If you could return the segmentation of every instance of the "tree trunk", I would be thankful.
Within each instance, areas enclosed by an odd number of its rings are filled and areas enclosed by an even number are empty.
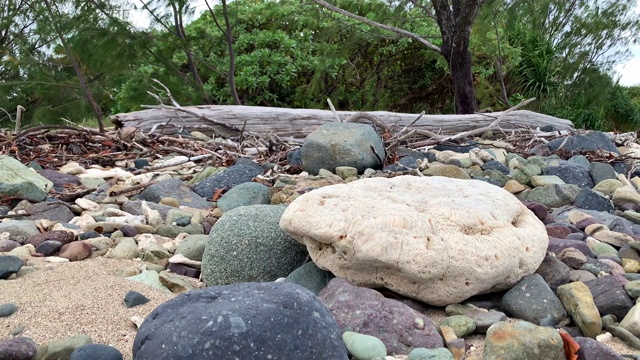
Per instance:
[[[226,36],[230,62],[229,67],[229,81],[230,91],[235,104],[236,105],[242,105],[238,95],[237,90],[235,79],[235,54],[233,44],[233,40],[232,27],[229,18],[228,9],[226,0],[222,0],[223,14],[225,22],[226,28],[225,36]]]
[[[203,103],[208,104],[212,104],[210,99],[204,88],[203,83],[199,74],[196,63],[185,33],[183,21],[181,12],[176,7],[172,2],[172,7],[174,18],[174,24],[176,32],[176,36],[182,41],[185,47],[184,51],[187,58],[189,68],[198,91],[202,99]]]
[[[211,136],[214,129],[226,137],[240,136],[239,132],[214,123],[213,121],[250,132],[261,134],[274,134],[283,138],[302,139],[323,124],[336,121],[333,111],[314,109],[296,109],[269,107],[223,105],[210,105],[208,106],[187,106],[182,108],[191,112],[187,113],[174,109],[153,109],[113,115],[110,119],[116,128],[129,127],[139,128],[143,133],[166,134],[175,134],[180,131],[198,131]],[[380,111],[366,112],[376,116],[389,127],[393,126],[396,130],[408,125],[411,129],[426,130],[445,135],[449,135],[489,126],[503,112],[462,115],[425,115],[415,122],[419,114],[410,114]],[[552,125],[560,130],[574,130],[573,124],[568,120],[524,110],[518,110],[506,114],[500,124],[501,129],[526,129]],[[338,116],[343,120],[357,112],[337,111]],[[359,119],[358,122],[369,123],[366,119]]]
[[[95,101],[91,90],[84,74],[70,46],[67,42],[63,33],[54,19],[54,15],[60,16],[59,12],[56,14],[53,13],[53,9],[49,1],[50,0],[44,0],[50,20],[52,23],[55,30],[56,34],[62,45],[68,58],[71,63],[79,82],[79,84],[88,103],[91,107],[98,123],[100,133],[104,133],[104,126],[103,115],[100,106]]]
[[[471,64],[471,54],[468,49],[468,45],[460,44],[454,44],[452,48],[451,55],[448,62],[451,72],[452,81],[454,86],[455,104],[455,112],[458,114],[471,114],[477,111],[477,106],[473,81],[473,76]]]

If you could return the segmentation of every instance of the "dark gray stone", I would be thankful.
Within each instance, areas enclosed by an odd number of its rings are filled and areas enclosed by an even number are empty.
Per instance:
[[[600,195],[594,191],[590,189],[585,187],[580,192],[576,198],[574,204],[577,208],[594,210],[607,212],[614,209],[612,202],[608,199]]]
[[[502,307],[507,313],[512,315],[517,318],[528,321],[535,324],[540,324],[541,320],[547,317],[551,317],[556,325],[566,319],[568,315],[562,303],[544,280],[539,274],[533,274],[524,277],[503,296],[502,301]]]
[[[0,340],[0,359],[5,360],[29,360],[33,359],[37,352],[37,347],[35,343],[29,338],[23,337],[16,337],[4,340]]]
[[[214,192],[219,189],[226,189],[227,191],[240,184],[252,181],[253,178],[263,173],[264,169],[255,163],[249,162],[241,162],[234,165],[221,172],[208,177],[191,186],[191,189],[200,196],[206,199],[212,199]]]
[[[287,282],[271,283],[245,283],[226,286],[218,286],[187,292],[159,306],[145,319],[135,337],[133,348],[133,360],[154,359],[181,359],[185,360],[230,359],[246,360],[263,359],[283,360],[294,359],[323,360],[348,360],[348,355],[341,338],[341,332],[331,314],[313,293],[301,286]]]
[[[552,140],[548,144],[549,148],[553,151],[557,150],[564,142],[563,149],[567,150],[571,152],[605,150],[616,154],[620,154],[615,145],[604,133],[597,131],[593,131],[585,135],[577,135],[569,136],[568,139],[564,137]]]
[[[87,344],[79,347],[74,350],[71,354],[69,360],[123,360],[123,357],[119,350],[111,346],[102,344]]]
[[[78,236],[78,240],[85,240],[89,239],[98,238],[102,236],[101,234],[96,231],[92,231],[89,231],[81,233]]]
[[[309,262],[299,267],[286,277],[287,281],[303,286],[317,295],[328,283],[334,277],[332,273],[321,269],[313,262]]]
[[[536,271],[536,273],[540,275],[552,290],[555,292],[558,287],[570,282],[570,268],[555,256],[547,254]]]
[[[356,168],[360,174],[367,168],[380,169],[385,156],[385,148],[382,140],[373,127],[367,124],[330,122],[323,125],[307,136],[301,149],[302,153],[302,161],[304,170],[316,176],[321,168],[334,172],[337,166],[350,166]]]
[[[580,346],[577,352],[578,359],[583,360],[625,360],[625,358],[619,355],[614,351],[602,343],[593,339],[586,337],[574,337],[574,339]]]
[[[422,153],[422,157],[418,158],[410,156],[406,156],[401,158],[395,163],[384,167],[382,171],[389,172],[401,172],[406,171],[410,169],[414,169],[418,168],[418,160],[421,159],[426,158],[426,154]]]
[[[18,272],[24,264],[23,260],[18,257],[9,255],[0,255],[0,279],[7,279],[11,275]]]
[[[145,304],[150,301],[149,299],[142,294],[135,291],[130,290],[126,294],[124,298],[124,302],[127,307],[128,308],[132,308],[141,305]]]
[[[305,246],[301,244],[282,231],[279,226],[279,221],[286,207],[267,205],[253,205],[236,208],[224,214],[212,228],[202,259],[202,281],[208,285],[220,285],[253,281],[272,281],[288,275],[295,269],[303,264],[308,254]]]
[[[501,173],[505,174],[509,174],[510,170],[509,168],[500,162],[495,160],[491,160],[493,161],[488,161],[482,166],[482,170],[491,170],[498,171]]]
[[[593,188],[594,184],[588,169],[570,162],[563,160],[556,160],[548,163],[550,164],[543,171],[543,175],[555,175],[562,179],[566,183],[575,185],[584,188],[584,187]]]
[[[608,179],[616,179],[618,175],[611,164],[595,162],[590,164],[589,171],[593,180],[594,184],[597,184],[602,181]]]
[[[594,299],[594,302],[599,311],[601,316],[610,315],[608,314],[615,315],[618,320],[622,320],[634,304],[634,302],[627,293],[624,288],[624,284],[614,276],[602,276],[590,281],[585,282],[591,293]]]
[[[302,159],[301,150],[302,149],[298,148],[287,153],[287,164],[291,166],[302,166]]]
[[[34,220],[47,219],[53,222],[67,223],[73,219],[75,215],[68,207],[61,203],[49,202],[42,202],[40,203],[34,204],[27,207],[26,210],[28,213],[35,214],[25,218],[27,219]]]
[[[568,161],[577,165],[579,165],[583,167],[588,169],[590,165],[590,161],[583,155],[576,155],[567,160]]]
[[[0,304],[0,318],[7,317],[15,313],[18,309],[19,308],[15,305],[10,303],[6,303],[4,304]]]
[[[406,354],[414,347],[433,348],[443,347],[443,340],[432,321],[427,317],[399,301],[388,299],[378,292],[372,289],[355,286],[342,278],[334,278],[329,283],[320,293],[319,297],[331,312],[340,327],[341,331],[351,331],[379,338],[385,345],[389,354]]]
[[[135,168],[138,169],[142,169],[145,167],[150,165],[149,161],[146,159],[135,159],[133,162]]]
[[[211,199],[213,191],[209,194],[198,193],[198,191],[193,191],[188,187],[178,178],[171,178],[173,179],[164,180],[147,187],[139,194],[145,200],[157,203],[164,197],[171,197],[177,199],[180,205],[201,209],[209,208],[212,204],[205,199]]]
[[[37,253],[43,254],[45,256],[52,256],[56,254],[62,247],[64,245],[61,241],[51,240],[46,240],[39,244],[35,249]]]

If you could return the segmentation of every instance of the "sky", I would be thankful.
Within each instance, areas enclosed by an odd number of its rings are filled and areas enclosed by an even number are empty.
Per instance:
[[[640,85],[640,45],[632,45],[629,49],[632,55],[627,59],[614,66],[614,70],[619,77],[621,86],[629,86]],[[145,27],[149,25],[149,19],[144,10],[139,10],[137,11],[132,11],[130,17],[135,26],[140,27]],[[192,5],[196,8],[195,15],[197,17],[201,13],[207,9],[204,0],[194,0]],[[128,0],[137,7],[141,7],[141,0]],[[217,3],[217,0],[209,0],[210,5]],[[640,12],[640,2],[635,10]]]

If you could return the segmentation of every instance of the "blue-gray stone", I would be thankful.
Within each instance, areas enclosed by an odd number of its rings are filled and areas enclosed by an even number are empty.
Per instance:
[[[263,173],[264,169],[255,163],[242,161],[220,172],[208,177],[192,185],[191,188],[194,192],[206,199],[211,199],[216,190],[221,189],[225,189],[229,190],[242,183],[251,182],[253,178]]]
[[[543,171],[543,175],[555,175],[562,179],[565,183],[583,187],[593,188],[595,185],[588,169],[570,162],[562,160],[553,160]]]
[[[10,303],[6,303],[4,304],[0,304],[0,318],[7,317],[15,313],[18,309],[19,308],[15,305]]]
[[[150,301],[149,299],[142,294],[138,292],[130,290],[126,294],[124,298],[124,302],[127,307],[128,308],[132,308],[137,306],[142,305]]]
[[[11,275],[18,272],[24,264],[23,260],[18,257],[10,255],[0,255],[0,279],[7,279]]]
[[[428,349],[426,348],[414,348],[409,354],[407,360],[454,360],[453,354],[449,350],[445,348]]]
[[[271,196],[269,187],[259,183],[253,182],[247,182],[236,186],[221,196],[217,202],[217,206],[223,213],[241,206],[265,204],[269,204]]]
[[[69,360],[123,360],[123,357],[119,350],[111,346],[102,344],[87,344],[79,347],[74,350],[71,354]]]
[[[287,153],[287,164],[291,166],[302,166],[302,159],[301,150],[302,149],[298,148]]]
[[[225,286],[216,286],[184,293],[160,305],[145,319],[135,337],[133,348],[133,360],[154,359],[193,359],[203,360],[236,359],[242,360],[265,359],[347,360],[348,356],[337,324],[332,315],[313,293],[301,286],[285,282],[269,282],[265,283],[244,283]]]
[[[565,137],[552,140],[548,144],[549,148],[553,151],[557,150],[562,144],[562,148],[570,152],[589,151],[605,150],[616,154],[620,154],[615,145],[605,134],[599,131],[592,131],[585,135],[577,135],[569,136],[567,140]]]
[[[142,169],[150,165],[149,161],[146,159],[135,159],[133,162],[135,168],[138,169]]]
[[[583,167],[588,169],[590,165],[590,161],[583,155],[576,155],[567,160],[569,162],[574,164],[579,165]]]
[[[550,317],[554,320],[556,324],[566,319],[568,315],[562,303],[544,280],[539,274],[532,274],[525,277],[508,291],[502,298],[502,308],[509,314],[517,318],[528,321],[538,325],[543,318]]]
[[[279,226],[279,221],[286,207],[267,205],[253,205],[236,208],[224,214],[215,224],[211,230],[202,261],[202,281],[208,285],[221,285],[241,282],[260,281],[272,281],[288,275],[295,269],[303,264],[308,254],[305,246],[301,244],[282,231]]]
[[[207,196],[204,196],[193,191],[188,187],[178,178],[171,178],[173,179],[164,180],[146,187],[139,195],[145,200],[157,203],[164,197],[171,197],[177,199],[180,205],[201,209],[207,208],[211,206],[211,203],[205,199],[211,199],[213,192]]]
[[[576,198],[573,204],[577,208],[593,210],[608,212],[614,209],[612,202],[608,199],[600,195],[594,191],[590,189],[585,187],[580,192]]]
[[[494,160],[486,162],[482,167],[482,170],[493,170],[498,171],[504,174],[509,174],[510,170],[509,168],[500,162],[495,160]]]
[[[286,281],[298,284],[308,289],[317,295],[318,295],[321,290],[325,288],[328,283],[334,277],[332,273],[321,269],[313,262],[309,262],[299,267],[286,277]]]
[[[604,163],[595,162],[590,164],[589,169],[590,174],[593,180],[594,184],[597,184],[604,180],[609,179],[617,179],[617,174],[613,167],[610,164]]]
[[[303,169],[313,175],[317,175],[321,168],[333,172],[337,166],[348,166],[356,168],[360,174],[367,168],[380,169],[386,155],[383,141],[371,125],[357,123],[343,123],[331,122],[323,125],[307,136],[301,149]]]

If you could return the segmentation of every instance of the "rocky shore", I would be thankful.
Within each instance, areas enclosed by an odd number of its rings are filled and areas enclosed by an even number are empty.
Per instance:
[[[397,162],[382,168],[385,149],[378,134],[367,124],[337,123],[319,128],[306,139],[302,148],[289,153],[287,166],[238,159],[228,167],[205,166],[192,162],[145,171],[172,159],[124,161],[117,167],[84,166],[71,162],[55,170],[21,162],[9,156],[0,156],[0,256],[0,359],[259,359],[571,359],[590,360],[640,358],[640,207],[640,175],[633,162],[640,157],[639,144],[616,144],[600,131],[562,137],[524,152],[487,134],[463,146],[437,145],[425,151],[399,149]],[[72,199],[59,194],[83,194]]]

